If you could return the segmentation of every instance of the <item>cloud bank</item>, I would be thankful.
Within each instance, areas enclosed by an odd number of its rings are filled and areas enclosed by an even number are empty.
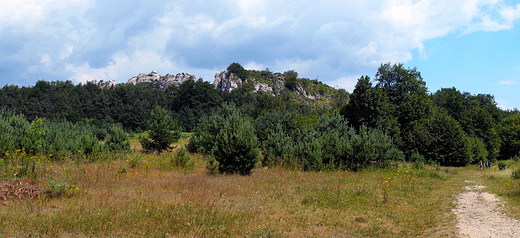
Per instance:
[[[352,90],[358,77],[365,73],[373,74],[382,62],[408,62],[416,54],[427,57],[424,52],[424,41],[452,34],[467,34],[479,31],[495,31],[511,29],[520,17],[520,4],[515,5],[502,0],[463,0],[459,1],[437,0],[377,0],[355,1],[333,0],[324,1],[246,0],[223,0],[219,1],[185,0],[176,1],[156,0],[147,1],[73,0],[20,0],[2,2],[3,9],[0,13],[0,55],[0,79],[3,84],[33,85],[37,79],[54,80],[71,80],[76,83],[94,79],[113,80],[123,82],[139,73],[157,70],[162,74],[184,72],[190,72],[211,82],[214,72],[225,69],[231,62],[239,62],[247,68],[258,69],[269,67],[271,71],[280,72],[292,69],[298,71],[301,77],[318,78],[332,86],[337,86]]]

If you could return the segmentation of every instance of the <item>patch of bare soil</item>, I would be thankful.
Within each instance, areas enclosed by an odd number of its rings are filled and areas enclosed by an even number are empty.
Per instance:
[[[467,191],[460,193],[457,197],[457,206],[453,211],[457,218],[457,224],[458,232],[460,237],[520,237],[520,222],[505,215],[503,211],[503,202],[494,194],[480,191],[485,187],[477,184],[473,181],[465,181],[468,185],[464,187]]]
[[[41,193],[41,190],[38,185],[35,184],[34,181],[29,179],[29,180],[20,181],[20,180],[15,181],[11,182],[0,182],[0,202],[5,202],[2,204],[6,205],[5,201],[13,199],[17,199],[22,200],[31,199],[39,197]]]

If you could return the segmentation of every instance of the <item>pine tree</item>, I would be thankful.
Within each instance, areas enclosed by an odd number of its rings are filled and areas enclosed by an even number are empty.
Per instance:
[[[167,111],[158,105],[151,113],[151,117],[148,122],[149,134],[148,138],[142,137],[139,138],[139,141],[144,149],[150,151],[155,151],[159,152],[172,149],[171,144],[179,140],[181,135],[177,128],[175,121],[169,117]]]

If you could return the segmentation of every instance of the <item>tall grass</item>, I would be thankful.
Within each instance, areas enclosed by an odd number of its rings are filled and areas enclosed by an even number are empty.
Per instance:
[[[110,158],[93,163],[46,161],[37,169],[43,179],[39,183],[43,186],[51,179],[77,188],[75,195],[54,199],[44,197],[31,200],[11,200],[0,209],[0,233],[9,236],[90,236],[213,237],[293,237],[426,236],[434,232],[431,228],[442,224],[454,192],[453,175],[427,167],[423,170],[411,170],[406,163],[395,169],[355,172],[335,171],[307,172],[277,168],[256,168],[250,176],[226,175],[208,175],[206,168],[206,158],[196,154],[189,155],[195,164],[193,169],[188,171],[178,167],[166,170],[162,167],[165,159],[174,155],[176,151],[163,154],[141,154],[137,167],[130,166],[132,154],[110,155]],[[126,173],[121,173],[121,167],[126,167]]]

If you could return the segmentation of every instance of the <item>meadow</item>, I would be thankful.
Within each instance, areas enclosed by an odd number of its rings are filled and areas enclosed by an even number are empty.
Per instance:
[[[360,172],[338,171],[305,172],[280,168],[256,167],[250,176],[230,175],[223,174],[211,175],[207,172],[205,159],[202,155],[190,154],[195,165],[188,167],[175,164],[175,152],[188,142],[185,137],[177,142],[177,149],[160,155],[139,153],[139,142],[132,140],[133,154],[109,154],[110,158],[90,163],[81,159],[54,161],[41,159],[36,167],[37,176],[4,179],[15,187],[36,187],[41,191],[32,198],[0,197],[0,234],[4,237],[225,237],[400,237],[423,236],[455,236],[455,216],[451,213],[457,193],[461,192],[465,179],[471,175],[489,184],[497,184],[489,187],[514,201],[518,196],[518,185],[507,176],[491,175],[491,170],[480,172],[476,167],[454,168],[431,166],[419,167],[404,163],[392,169],[368,169]],[[517,214],[520,203],[511,202],[511,212]],[[504,184],[509,181],[509,187]]]

